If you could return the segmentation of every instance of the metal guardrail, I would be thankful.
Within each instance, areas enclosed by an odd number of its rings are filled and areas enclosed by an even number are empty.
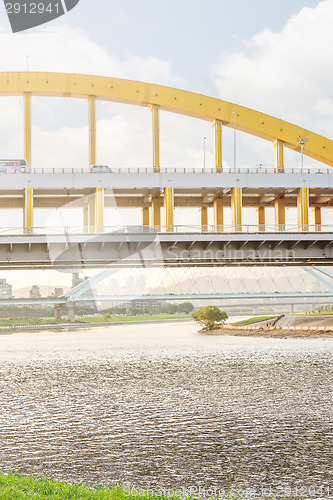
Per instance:
[[[152,233],[167,234],[171,233],[178,234],[233,234],[238,233],[245,234],[306,233],[333,233],[333,225],[269,225],[263,226],[242,224],[241,226],[227,225],[221,226],[209,225],[205,226],[197,225],[179,225],[167,226],[163,225],[157,226],[114,226],[92,227],[75,226],[69,227],[42,227],[26,228],[20,227],[0,228],[0,236],[16,235],[74,235],[105,234],[141,234]]]
[[[278,171],[272,167],[273,168],[239,168],[235,169],[231,168],[227,168],[217,171],[213,168],[196,168],[188,167],[186,168],[161,168],[158,173],[197,174],[198,173],[229,174],[276,174],[280,175],[287,174],[333,174],[333,169],[331,168],[324,169],[312,168],[287,168]],[[7,168],[1,168],[0,174],[22,175],[37,174],[102,174],[120,174],[124,173],[129,174],[151,174],[155,172],[150,168],[124,168],[126,167],[114,168],[110,167],[109,171],[92,171],[88,168],[75,169],[71,168],[35,168],[28,171],[21,172]]]

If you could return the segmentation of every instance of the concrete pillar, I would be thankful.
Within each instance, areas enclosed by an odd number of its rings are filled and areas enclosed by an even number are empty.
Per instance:
[[[58,304],[54,306],[54,319],[57,321],[61,321],[61,316],[62,318],[61,311],[61,305]]]
[[[152,216],[152,225],[154,226],[155,230],[160,231],[161,221],[161,200],[160,195],[153,195],[152,198],[151,206]]]
[[[74,323],[75,323],[76,311],[76,304],[73,302],[69,301],[67,304],[68,317],[68,321]]]
[[[256,207],[257,220],[258,230],[261,231],[265,231],[265,207],[263,206],[259,206],[261,207]]]
[[[25,158],[31,170],[31,93],[24,93],[24,152]],[[34,207],[33,198],[34,197],[33,188],[24,188],[23,221],[23,231],[27,234],[32,233],[33,227],[33,211]]]
[[[284,231],[285,229],[285,196],[283,195],[279,195],[275,197],[275,225],[277,230],[280,231]]]
[[[232,223],[233,229],[236,231],[241,231],[242,229],[242,188],[238,187],[236,187],[231,189],[231,205]]]
[[[274,143],[274,164],[275,172],[283,172],[284,170],[284,145],[283,141],[279,140],[275,140]]]
[[[214,136],[214,170],[218,172],[222,170],[222,122],[219,120],[214,120],[213,126]]]
[[[293,314],[294,312],[294,305],[292,304],[290,304],[290,313]]]
[[[298,188],[297,193],[297,205],[298,223],[298,227],[299,231],[307,231],[309,227],[309,188]]]
[[[153,105],[151,109],[152,111],[152,127],[153,137],[152,146],[153,166],[153,172],[160,172],[160,151],[159,120],[159,106]]]
[[[257,307],[253,307],[252,313],[253,315],[257,315]]]
[[[315,231],[321,231],[321,207],[315,206],[314,208],[313,206],[311,210],[312,214],[312,224],[314,227]]]
[[[214,215],[214,222],[215,230],[218,231],[223,231],[224,219],[224,201],[223,196],[224,195],[220,194],[214,197],[213,205]]]
[[[207,206],[201,206],[200,209],[200,215],[201,231],[203,232],[207,231],[208,227],[208,210]]]

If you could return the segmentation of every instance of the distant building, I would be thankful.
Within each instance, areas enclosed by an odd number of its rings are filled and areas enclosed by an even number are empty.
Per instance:
[[[161,307],[165,306],[165,302],[158,301],[156,300],[152,300],[136,299],[128,303],[128,309],[135,309],[139,311],[142,311],[146,309],[155,310],[153,311],[157,313],[160,311]]]
[[[12,292],[12,285],[9,285],[6,280],[7,279],[0,279],[0,297],[3,298],[11,298],[13,297]]]
[[[31,289],[30,290],[29,294],[29,298],[41,298],[40,289],[38,285],[33,285]]]
[[[56,297],[60,297],[64,295],[64,289],[60,287],[56,287],[55,290],[54,294]]]

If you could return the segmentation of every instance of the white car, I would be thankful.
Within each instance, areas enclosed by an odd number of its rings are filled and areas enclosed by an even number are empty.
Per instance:
[[[111,171],[110,167],[109,167],[106,165],[92,165],[91,168],[91,172],[98,173],[110,173]]]

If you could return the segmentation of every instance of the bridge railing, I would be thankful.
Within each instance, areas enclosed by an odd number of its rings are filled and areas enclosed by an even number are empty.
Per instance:
[[[224,168],[219,171],[212,168],[188,167],[184,168],[179,167],[161,168],[158,173],[197,174],[207,173],[222,174],[275,174],[279,175],[288,174],[333,174],[333,168],[324,168],[320,169],[316,168],[286,168],[282,171],[278,171],[273,167],[239,168],[235,169],[231,168]],[[151,168],[140,168],[120,167],[118,168],[110,167],[108,171],[92,171],[88,168],[34,168],[29,171],[21,172],[16,170],[12,170],[8,168],[1,168],[0,174],[20,175],[39,174],[92,174],[94,175],[103,173],[104,174],[144,174],[153,173]]]
[[[197,225],[179,225],[167,226],[163,225],[155,226],[142,226],[138,225],[128,226],[117,226],[89,227],[77,226],[65,227],[42,227],[26,228],[18,227],[0,228],[0,236],[17,235],[58,235],[107,234],[145,234],[149,233],[172,234],[236,234],[245,234],[304,233],[333,233],[333,225],[279,225],[266,225],[265,227],[256,225],[244,225],[240,226],[228,225],[221,226],[209,225],[205,226]]]

